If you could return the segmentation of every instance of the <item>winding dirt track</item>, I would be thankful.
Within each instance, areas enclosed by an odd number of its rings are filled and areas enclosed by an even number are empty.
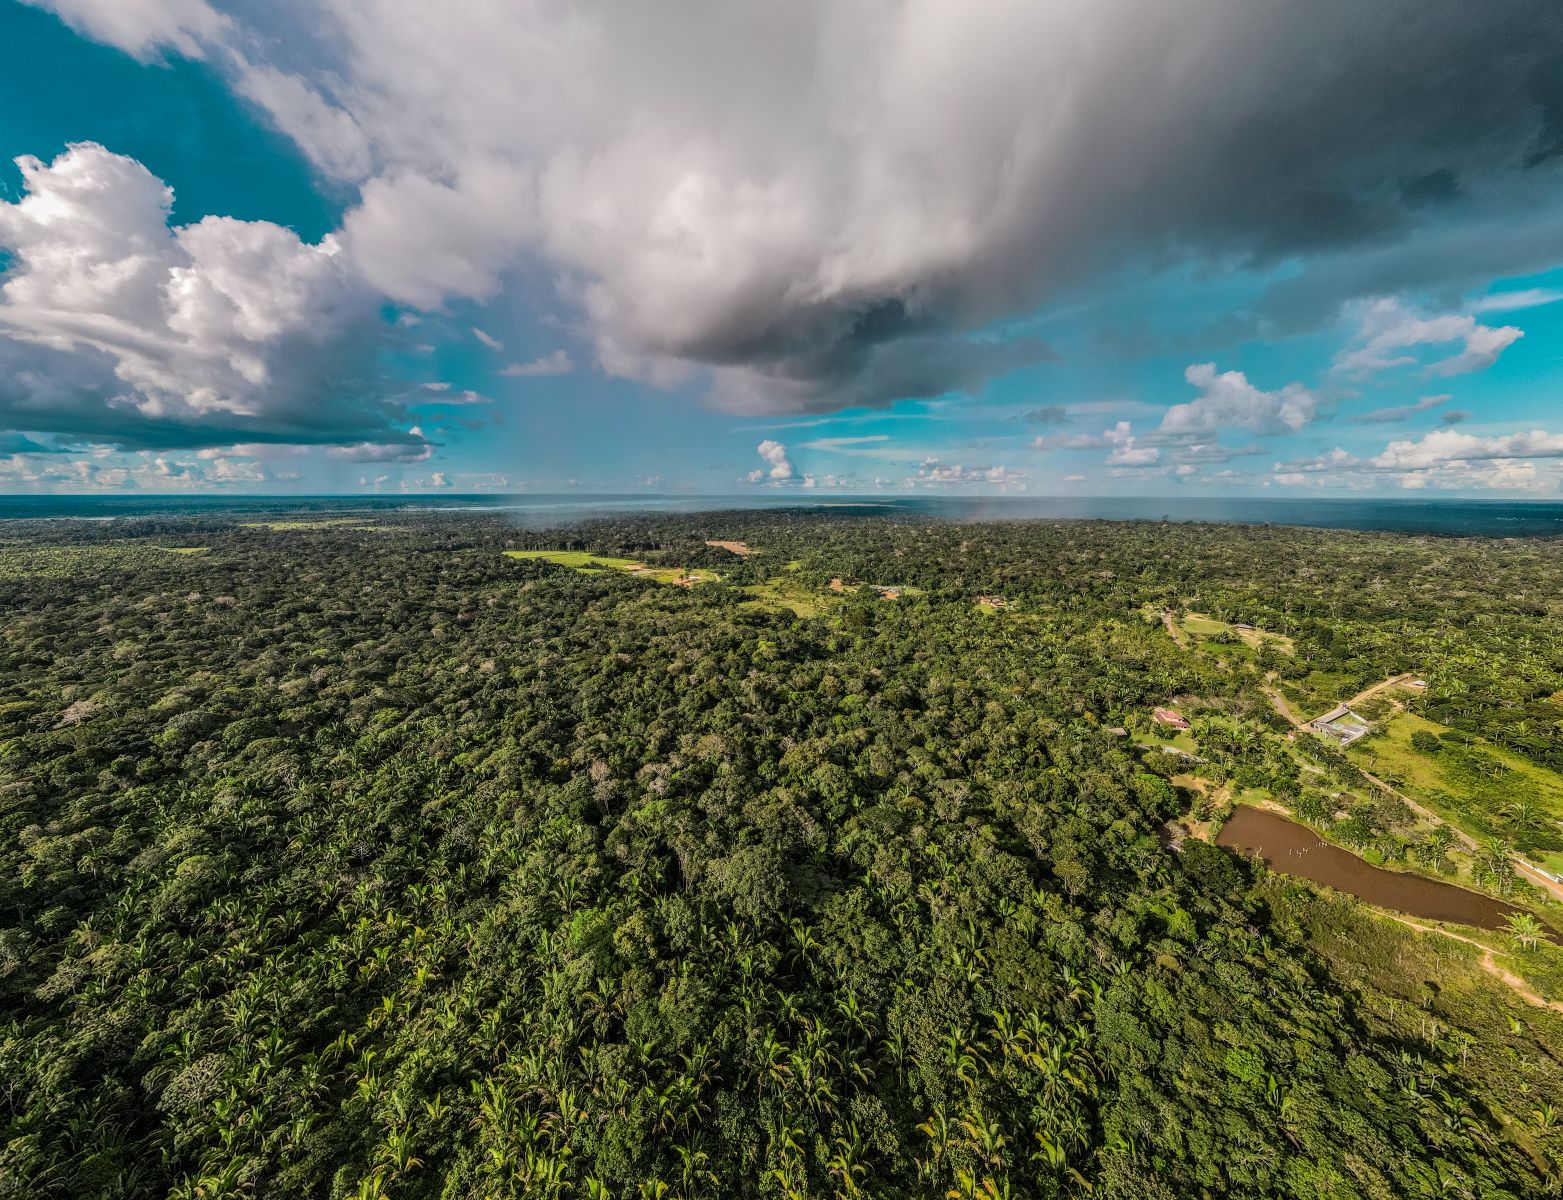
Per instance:
[[[1548,1000],[1535,991],[1523,978],[1496,963],[1496,952],[1475,939],[1433,926],[1423,924],[1403,916],[1391,914],[1392,919],[1417,931],[1437,934],[1472,945],[1483,952],[1479,962],[1482,968],[1505,984],[1525,1001],[1535,1006],[1563,1012],[1563,1002]]]

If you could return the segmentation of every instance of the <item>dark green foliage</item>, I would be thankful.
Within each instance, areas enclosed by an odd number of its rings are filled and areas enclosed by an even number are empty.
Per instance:
[[[600,523],[559,538],[468,517],[278,533],[211,525],[158,530],[208,554],[0,582],[0,803],[5,860],[0,872],[0,1193],[23,1196],[859,1196],[894,1197],[1537,1196],[1549,1166],[1510,1138],[1503,1116],[1454,1071],[1410,1087],[1403,1060],[1447,1051],[1361,1020],[1357,993],[1331,981],[1297,927],[1274,921],[1243,861],[1199,842],[1173,854],[1158,837],[1180,804],[1164,760],[1109,731],[1176,693],[1222,698],[1236,718],[1270,719],[1249,677],[1179,651],[1141,608],[1203,591],[1201,607],[1290,633],[1322,663],[1337,623],[1361,632],[1331,670],[1382,673],[1394,637],[1454,645],[1464,632],[1375,592],[1340,611],[1348,585],[1402,570],[1383,556],[1455,558],[1496,645],[1507,590],[1558,593],[1556,554],[1342,535],[1128,526],[949,526],[735,514]],[[835,575],[923,588],[893,603],[858,594],[819,620],[754,610],[730,585],[691,590],[500,556],[533,543],[715,566],[736,586],[802,559],[801,581],[822,591]],[[1519,683],[1487,687],[1497,669],[1448,702],[1476,729],[1496,728]],[[1261,761],[1237,724],[1222,753],[1272,787],[1296,767]],[[1557,647],[1513,642],[1533,689],[1559,687]],[[705,537],[743,537],[762,554],[699,558]],[[126,532],[58,527],[18,534],[87,544]],[[974,612],[976,591],[1016,598],[1018,614]],[[1310,584],[1270,590],[1309,556],[1324,561]],[[1531,728],[1515,745],[1553,760],[1553,736]],[[1537,1073],[1535,1101],[1563,1105],[1554,1075]]]
[[[1435,753],[1442,749],[1443,744],[1436,735],[1426,730],[1417,730],[1411,734],[1410,743],[1417,750],[1424,753]]]

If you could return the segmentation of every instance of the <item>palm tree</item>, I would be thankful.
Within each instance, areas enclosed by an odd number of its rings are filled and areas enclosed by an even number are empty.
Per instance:
[[[1524,912],[1515,912],[1507,915],[1505,919],[1509,936],[1516,944],[1525,949],[1533,949],[1544,935],[1544,929],[1540,922],[1532,914]]]

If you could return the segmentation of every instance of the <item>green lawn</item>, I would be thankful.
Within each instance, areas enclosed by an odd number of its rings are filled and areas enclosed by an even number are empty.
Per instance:
[[[1161,747],[1169,747],[1194,755],[1199,755],[1199,747],[1190,731],[1180,730],[1170,739],[1147,734],[1134,739],[1135,744],[1147,749],[1157,749]]]
[[[1375,733],[1352,745],[1347,754],[1355,763],[1381,776],[1459,827],[1479,837],[1501,836],[1512,839],[1521,851],[1563,852],[1563,834],[1557,823],[1563,816],[1563,776],[1478,738],[1456,735],[1457,741],[1444,740],[1450,728],[1404,711],[1388,718]],[[1412,735],[1421,732],[1440,738],[1438,750],[1424,750],[1412,745]]]

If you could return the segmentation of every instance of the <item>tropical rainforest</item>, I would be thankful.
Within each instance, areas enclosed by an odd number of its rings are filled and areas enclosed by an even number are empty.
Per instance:
[[[538,530],[483,513],[8,523],[0,552],[0,1194],[19,1197],[802,1198],[1532,1197],[1563,1192],[1561,951],[1547,937],[1424,933],[1347,897],[1285,877],[1198,834],[1237,802],[1270,803],[1390,868],[1446,875],[1524,906],[1543,932],[1563,925],[1557,902],[1509,868],[1563,849],[1547,786],[1563,762],[1563,543],[1138,522],[958,523],[804,510],[621,516]],[[1427,687],[1379,711],[1378,760],[1301,733],[1288,722],[1407,671]],[[1527,997],[1481,968],[1499,953]],[[1165,704],[1189,716],[1185,733],[1152,720]]]

